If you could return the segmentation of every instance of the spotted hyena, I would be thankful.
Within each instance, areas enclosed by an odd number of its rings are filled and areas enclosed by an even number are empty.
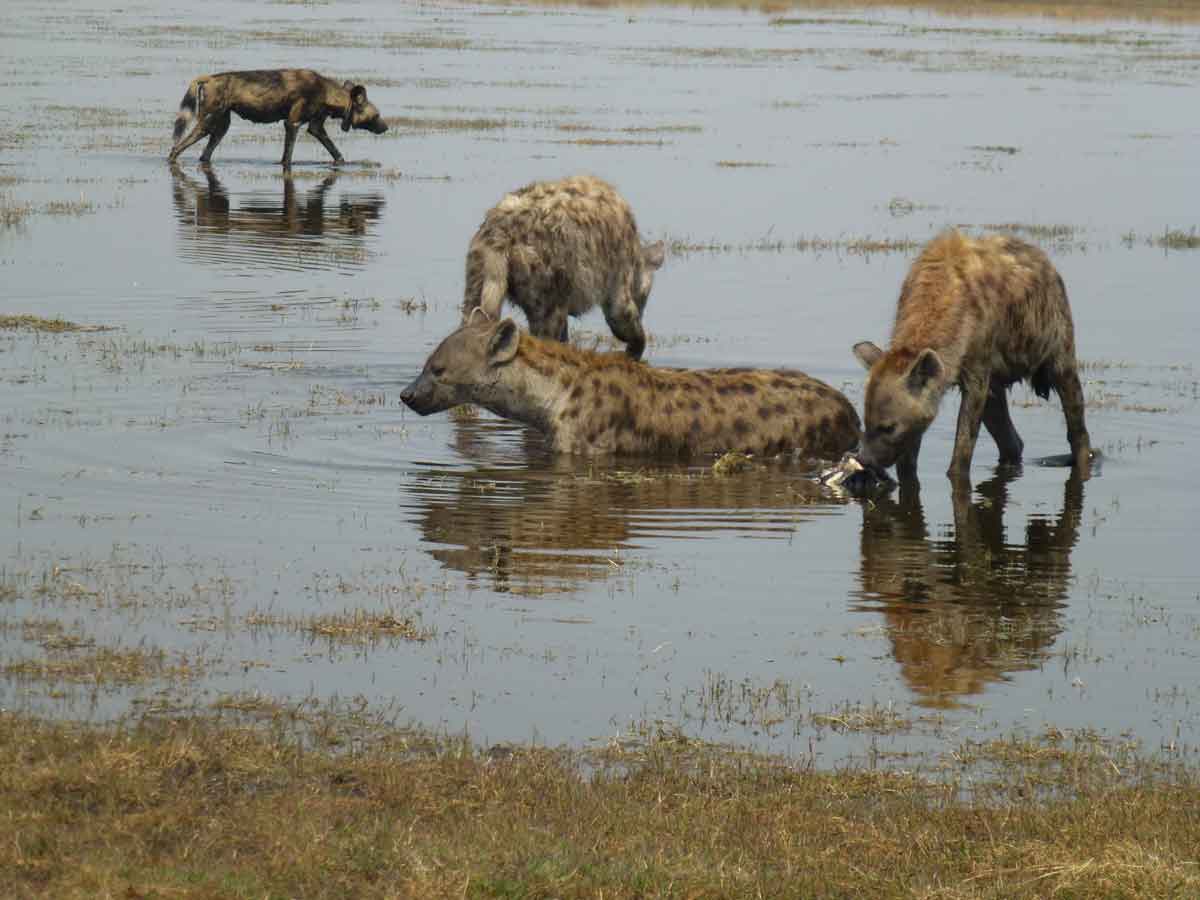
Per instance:
[[[641,320],[657,269],[661,267],[665,254],[664,243],[642,244],[630,206],[609,183],[592,176],[577,176],[555,181],[533,183],[505,196],[487,215],[470,242],[466,263],[463,320],[467,321],[476,306],[497,320],[505,296],[524,311],[533,335],[566,342],[569,316],[580,316],[599,304],[614,335],[626,343],[626,353],[640,360],[646,342]]]
[[[794,450],[809,456],[834,457],[857,445],[860,435],[859,420],[850,402],[835,389],[800,372],[738,369],[688,370],[661,369],[643,365],[621,353],[596,353],[521,332],[510,318],[497,323],[479,318],[449,335],[428,359],[421,373],[402,391],[402,401],[423,416],[466,403],[478,404],[501,416],[527,423],[546,433],[556,451],[583,454],[657,454],[682,457],[714,450],[765,454]]]
[[[323,145],[337,164],[344,160],[323,127],[327,118],[340,119],[343,133],[353,128],[381,134],[388,130],[376,107],[368,101],[365,86],[348,82],[341,83],[307,69],[283,69],[228,72],[198,77],[191,82],[180,104],[174,127],[174,143],[168,158],[173,163],[187,147],[208,136],[208,142],[200,156],[200,163],[207,163],[229,128],[232,112],[243,119],[258,123],[285,122],[285,140],[281,166],[291,167],[293,147],[301,125],[307,124],[309,133]],[[194,118],[196,124],[188,135],[184,134]]]
[[[853,352],[869,372],[865,396],[863,458],[885,468],[895,463],[901,479],[914,479],[922,436],[934,419],[946,390],[956,384],[962,393],[954,448],[948,474],[953,478],[967,478],[981,420],[995,440],[1003,463],[1019,462],[1024,448],[1008,413],[1006,390],[1015,382],[1028,379],[1037,394],[1045,399],[1054,387],[1062,403],[1074,463],[1086,475],[1091,444],[1084,420],[1084,397],[1077,371],[1072,318],[1063,281],[1046,255],[1036,247],[1012,237],[996,235],[974,239],[951,231],[932,240],[913,264],[902,286],[890,348],[885,352],[869,341],[856,344]]]

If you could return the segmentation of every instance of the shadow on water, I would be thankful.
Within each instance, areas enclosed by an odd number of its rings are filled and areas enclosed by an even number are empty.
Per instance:
[[[298,192],[293,175],[283,175],[283,195],[264,193],[230,194],[211,167],[200,167],[206,181],[198,182],[176,165],[171,167],[173,200],[181,240],[180,255],[187,260],[222,265],[241,263],[260,268],[291,270],[327,268],[330,262],[360,267],[368,257],[366,237],[381,218],[386,199],[380,193],[340,194],[335,201],[330,193],[339,178],[334,170],[308,191]]]
[[[1083,504],[1083,482],[1074,471],[1064,485],[1061,512],[1054,518],[1034,513],[1025,518],[1023,541],[1010,543],[1005,521],[1009,485],[1021,472],[1010,468],[978,486],[975,492],[954,492],[952,534],[931,534],[917,490],[864,506],[861,539],[861,601],[855,611],[883,612],[885,630],[905,682],[927,707],[959,706],[960,698],[981,693],[988,684],[1006,679],[1008,673],[1036,669],[1061,631],[1060,612],[1067,600],[1071,574],[1070,555],[1078,540]]]
[[[429,553],[441,564],[497,591],[531,595],[566,591],[624,573],[637,562],[622,555],[628,551],[642,551],[661,540],[701,540],[733,536],[760,539],[792,539],[797,527],[848,503],[813,481],[811,463],[780,461],[729,476],[714,475],[710,467],[654,464],[627,469],[549,454],[541,436],[527,431],[521,436],[522,453],[509,455],[506,463],[489,445],[486,423],[456,423],[455,448],[475,464],[464,470],[424,465],[408,489],[415,520]],[[731,565],[737,565],[737,546],[714,541],[713,554],[729,554]],[[512,466],[511,459],[523,459],[523,466]]]

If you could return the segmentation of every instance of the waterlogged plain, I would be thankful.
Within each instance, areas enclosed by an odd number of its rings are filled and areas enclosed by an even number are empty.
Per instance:
[[[662,733],[751,745],[832,766],[849,759],[952,758],[956,747],[1009,734],[1097,733],[1190,759],[1200,740],[1200,584],[1194,559],[1200,376],[1193,367],[1200,324],[1194,175],[1200,132],[1185,113],[1200,77],[1200,31],[1195,26],[1094,20],[952,18],[916,11],[766,12],[372,3],[93,7],[15,2],[2,13],[0,110],[13,127],[0,136],[0,387],[5,399],[0,430],[0,707],[73,718],[108,719],[129,710],[240,709],[354,701],[488,745],[527,741],[625,747]],[[465,246],[486,209],[514,186],[585,170],[611,179],[631,201],[644,233],[671,246],[646,313],[649,361],[661,365],[796,365],[862,399],[852,343],[885,339],[898,286],[916,249],[945,226],[1012,232],[1047,248],[1071,293],[1099,470],[1089,482],[1031,460],[1067,449],[1059,408],[1017,387],[1012,404],[1030,459],[1022,471],[1000,471],[985,437],[975,458],[973,492],[954,497],[942,475],[952,442],[953,400],[926,439],[920,492],[855,503],[813,484],[814,461],[759,461],[730,474],[695,465],[554,459],[536,434],[470,410],[421,420],[399,405],[398,392],[458,317]],[[391,130],[336,138],[350,163],[335,172],[314,140],[301,136],[291,177],[280,174],[281,129],[235,121],[210,170],[165,164],[173,113],[189,80],[202,72],[301,65],[364,82]],[[603,346],[607,332],[598,313],[576,325],[574,340]]]

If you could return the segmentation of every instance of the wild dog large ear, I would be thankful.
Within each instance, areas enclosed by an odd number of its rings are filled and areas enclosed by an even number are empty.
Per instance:
[[[659,241],[649,244],[643,246],[643,257],[645,264],[652,269],[656,270],[662,266],[665,260],[665,244],[661,239]]]
[[[944,364],[934,349],[926,348],[919,355],[907,374],[906,379],[907,386],[912,393],[919,394],[928,386],[930,382],[940,380],[945,372]]]
[[[520,335],[518,327],[512,318],[501,320],[494,328],[488,342],[487,354],[489,362],[493,365],[501,365],[511,361],[516,354],[519,345]]]
[[[351,104],[357,108],[361,108],[365,106],[367,101],[367,93],[365,87],[361,84],[353,86],[350,90],[350,94]]]
[[[855,356],[866,370],[870,370],[874,365],[884,354],[882,350],[872,342],[868,341],[865,341],[855,344],[852,349]]]
[[[348,92],[348,101],[347,106],[341,118],[341,130],[346,133],[351,129],[353,120],[353,113],[356,105],[355,100],[355,93],[356,89],[362,87],[354,85],[351,81],[344,81],[343,88]]]

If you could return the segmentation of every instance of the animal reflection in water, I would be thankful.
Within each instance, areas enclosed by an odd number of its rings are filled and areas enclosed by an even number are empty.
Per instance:
[[[378,193],[342,194],[334,202],[330,193],[340,174],[333,171],[308,190],[298,190],[295,177],[284,175],[282,196],[260,192],[231,195],[210,167],[202,167],[207,182],[201,184],[186,174],[177,166],[172,166],[172,193],[185,256],[198,260],[220,263],[243,261],[283,269],[326,267],[329,263],[359,265],[366,257],[365,239],[372,225],[380,220],[386,200]]]
[[[637,573],[645,542],[662,538],[699,539],[736,533],[762,539],[793,539],[795,530],[847,503],[812,481],[810,468],[781,462],[728,477],[715,476],[707,467],[662,466],[650,469],[591,468],[586,461],[550,454],[541,435],[520,428],[523,452],[496,452],[484,431],[516,433],[511,423],[455,423],[457,448],[478,462],[471,471],[430,470],[409,489],[420,531],[434,559],[494,591],[532,595],[571,590],[585,584]],[[527,466],[513,467],[512,458],[530,460]]]
[[[899,499],[883,498],[863,507],[860,611],[883,612],[885,630],[905,681],[927,707],[952,707],[1012,673],[1037,668],[1047,655],[1061,629],[1059,612],[1066,600],[1070,578],[1070,554],[1077,541],[1083,505],[1083,480],[1076,470],[1064,485],[1061,512],[1054,518],[1035,513],[1026,518],[1022,543],[1008,543],[1004,521],[1009,485],[1020,469],[1012,469],[978,486],[973,496],[968,489],[953,492],[954,529],[951,535],[930,534],[917,490],[903,490]]]

